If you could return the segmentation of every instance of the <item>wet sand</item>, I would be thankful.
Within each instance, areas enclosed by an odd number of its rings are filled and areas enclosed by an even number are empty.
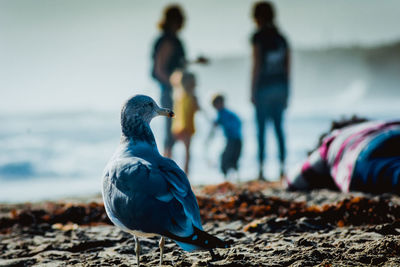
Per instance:
[[[170,240],[165,243],[164,266],[372,266],[400,266],[400,197],[393,195],[376,196],[359,193],[351,193],[347,194],[325,190],[318,190],[311,192],[289,192],[267,183],[254,182],[237,185],[227,183],[195,189],[197,195],[205,230],[221,238],[233,241],[231,248],[217,250],[221,258],[212,262],[209,252],[186,253]],[[89,202],[80,200],[71,201],[0,205],[0,266],[135,266],[134,240],[131,235],[123,232],[108,223],[100,197]],[[141,266],[157,266],[159,261],[158,238],[142,239]]]

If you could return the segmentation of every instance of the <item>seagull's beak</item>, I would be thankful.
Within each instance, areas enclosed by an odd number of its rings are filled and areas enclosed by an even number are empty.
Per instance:
[[[157,113],[162,116],[166,116],[171,118],[175,116],[174,112],[172,110],[164,108],[159,108],[159,109]]]

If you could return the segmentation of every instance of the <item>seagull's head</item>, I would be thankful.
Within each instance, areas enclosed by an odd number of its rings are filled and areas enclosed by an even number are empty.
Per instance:
[[[131,121],[141,119],[148,123],[155,117],[160,115],[162,116],[173,117],[174,115],[173,111],[169,109],[164,108],[160,108],[152,98],[144,95],[135,95],[126,102],[122,109],[121,114],[121,119],[124,120]]]

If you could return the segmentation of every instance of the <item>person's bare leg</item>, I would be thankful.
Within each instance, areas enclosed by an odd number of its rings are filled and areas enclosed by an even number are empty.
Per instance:
[[[163,260],[163,255],[165,240],[163,236],[162,235],[159,242],[160,252],[160,266],[162,266]]]
[[[185,165],[184,170],[187,175],[189,174],[189,170],[190,156],[190,152],[191,136],[189,135],[187,135],[183,137],[183,141],[185,146]]]
[[[286,178],[285,166],[284,163],[281,162],[280,169],[280,182],[283,183],[283,182]]]
[[[135,237],[134,235],[135,243],[135,250],[137,262],[137,266],[139,267],[140,265],[140,249],[141,249],[139,240],[136,235]]]
[[[263,164],[261,161],[259,164],[259,169],[258,180],[262,181],[266,181],[266,180],[263,173]]]

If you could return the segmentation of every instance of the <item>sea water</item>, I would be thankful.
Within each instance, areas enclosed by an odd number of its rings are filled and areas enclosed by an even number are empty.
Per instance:
[[[0,202],[31,201],[60,198],[70,196],[91,196],[101,191],[101,178],[104,167],[118,145],[120,136],[119,109],[120,105],[116,105],[114,109],[96,110],[75,109],[62,111],[5,113],[0,116]],[[308,151],[314,148],[321,133],[328,131],[332,120],[355,114],[375,119],[396,119],[399,113],[398,94],[381,89],[381,97],[370,97],[372,90],[363,79],[348,79],[347,86],[335,87],[337,76],[321,78],[321,82],[326,84],[326,88],[321,88],[317,80],[303,80],[310,75],[308,71],[301,72],[300,66],[310,67],[308,61],[294,63],[292,90],[284,124],[287,140],[287,171],[304,159]],[[249,100],[248,78],[249,61],[245,58],[224,58],[215,60],[210,66],[193,68],[198,80],[197,93],[202,110],[196,116],[196,133],[193,138],[191,150],[192,154],[189,177],[192,184],[207,184],[223,182],[224,178],[219,169],[220,156],[225,144],[225,140],[222,131],[218,131],[214,139],[207,142],[207,138],[215,113],[210,104],[211,95],[216,92],[222,92],[226,97],[226,105],[242,118],[244,140],[239,172],[230,176],[230,181],[244,181],[256,178],[258,173],[256,131],[253,108]],[[278,153],[273,129],[269,126],[267,134],[267,158],[264,170],[268,179],[277,181],[279,171],[277,157]],[[160,151],[163,137],[163,118],[157,117],[151,123]],[[183,144],[177,143],[174,149],[174,159],[183,167],[184,155]],[[139,90],[132,93],[143,93],[153,95],[157,101],[158,87],[154,83],[151,88],[143,92]]]

